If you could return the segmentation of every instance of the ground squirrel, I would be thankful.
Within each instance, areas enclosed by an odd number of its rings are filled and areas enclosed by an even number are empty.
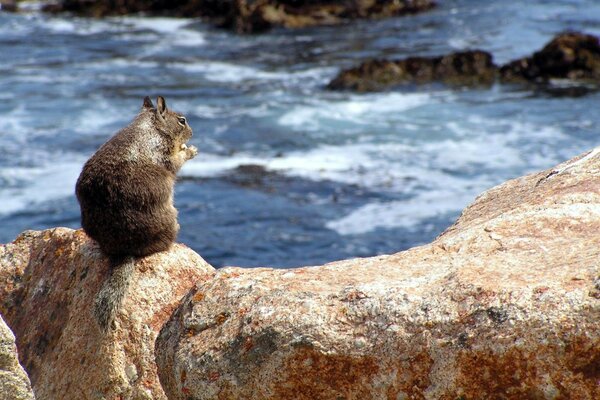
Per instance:
[[[103,253],[109,257],[111,264],[111,273],[96,296],[94,306],[94,313],[101,328],[106,331],[112,324],[117,310],[123,298],[133,271],[136,257],[142,257],[168,249],[174,241],[178,232],[177,211],[173,204],[173,191],[177,172],[185,162],[197,154],[197,148],[184,144],[192,137],[192,130],[183,115],[167,109],[165,98],[158,96],[156,109],[149,97],[145,97],[142,109],[133,122],[118,132],[97,151],[85,164],[76,184],[76,193],[81,209],[81,221],[84,231],[98,243]]]

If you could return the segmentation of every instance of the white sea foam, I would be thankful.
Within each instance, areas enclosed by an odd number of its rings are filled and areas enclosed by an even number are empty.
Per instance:
[[[165,34],[169,34],[177,32],[189,24],[191,20],[178,18],[158,17],[128,17],[124,18],[122,17],[117,19],[139,29],[146,29]]]
[[[42,27],[50,33],[85,35],[92,35],[102,33],[108,31],[113,31],[123,29],[113,24],[108,20],[104,20],[72,17],[67,19],[59,17],[52,17],[50,18],[36,18]]]
[[[0,214],[9,214],[25,210],[30,207],[50,201],[65,198],[73,195],[76,180],[85,160],[78,160],[64,161],[60,161],[37,167],[30,168],[22,167],[4,168],[0,169],[0,181],[5,182],[0,188]]]
[[[156,17],[150,18],[145,17],[143,18],[129,17],[123,21],[139,29],[149,30],[159,34],[159,44],[163,46],[168,45],[172,45],[184,47],[188,47],[204,45],[206,41],[205,35],[201,32],[186,27],[194,20],[177,18]],[[162,38],[168,34],[168,40],[166,41]]]
[[[382,116],[397,113],[416,108],[430,102],[432,95],[419,93],[417,94],[388,93],[358,96],[352,96],[348,99],[337,101],[327,101],[317,100],[309,104],[295,107],[281,116],[278,120],[278,124],[295,129],[309,131],[322,130],[324,126],[338,123],[366,125],[376,123]]]
[[[338,219],[328,223],[327,227],[343,235],[365,233],[378,228],[404,227],[411,228],[428,219],[459,212],[479,193],[504,180],[520,175],[525,172],[548,167],[570,156],[576,150],[555,145],[559,142],[569,143],[569,137],[556,127],[475,117],[457,117],[442,125],[442,132],[430,139],[425,135],[417,140],[400,142],[402,131],[400,126],[398,136],[385,143],[373,143],[363,136],[353,143],[334,145],[323,145],[307,151],[292,152],[276,157],[258,157],[251,154],[238,154],[231,156],[205,156],[197,158],[184,167],[184,174],[203,176],[214,176],[244,164],[256,164],[284,174],[317,181],[326,180],[355,185],[374,191],[396,193],[407,196],[408,200],[374,203],[365,205]],[[329,106],[346,111],[344,121],[351,120],[360,121],[361,114],[370,119],[377,118],[376,111],[367,104],[348,101],[341,107],[337,104]],[[426,100],[419,97],[388,107],[386,111],[410,107]],[[331,124],[321,120],[320,129],[331,129]],[[318,106],[310,109],[318,114]],[[304,128],[310,123],[305,119]]]
[[[456,190],[442,190],[438,189],[430,192],[426,191],[420,193],[412,199],[405,201],[394,201],[383,203],[371,203],[361,207],[342,218],[328,222],[326,226],[342,235],[364,234],[379,228],[389,228],[404,227],[409,228],[419,225],[424,221],[428,219],[447,215],[461,209],[476,197],[468,191],[464,193]],[[465,185],[457,185],[464,189]]]
[[[60,34],[70,34],[83,36],[104,33],[110,33],[118,35],[122,39],[134,39],[147,41],[158,47],[173,46],[179,46],[183,47],[204,45],[206,41],[204,33],[187,27],[195,20],[190,19],[159,17],[129,17],[114,17],[102,19],[74,18],[67,19],[58,17],[39,19],[39,23],[50,32]],[[148,31],[153,35],[143,35],[141,31]],[[168,35],[168,40],[163,39]]]
[[[224,62],[203,60],[192,63],[186,63],[176,62],[168,64],[171,67],[181,69],[187,72],[202,74],[208,81],[227,83],[225,82],[237,83],[247,81],[275,81],[279,80],[283,81],[288,80],[317,80],[324,81],[326,77],[332,74],[335,69],[329,68],[314,68],[306,70],[290,72],[288,71],[267,71],[255,67]]]

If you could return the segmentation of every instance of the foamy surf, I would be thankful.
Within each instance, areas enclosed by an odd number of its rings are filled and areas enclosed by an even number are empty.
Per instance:
[[[273,81],[294,81],[315,82],[320,84],[324,84],[329,76],[334,74],[335,68],[313,68],[305,70],[293,71],[266,70],[262,68],[246,65],[200,59],[184,63],[179,62],[173,63],[168,63],[170,67],[182,70],[190,73],[199,74],[209,81],[221,83],[238,83],[246,81],[264,82]]]
[[[294,107],[289,111],[284,113],[278,120],[278,124],[297,130],[314,131],[322,129],[329,125],[336,124],[339,128],[339,124],[346,125],[365,125],[385,121],[384,117],[391,114],[400,113],[428,104],[432,99],[430,94],[413,94],[389,93],[385,94],[364,95],[360,96],[354,95],[342,100],[331,99],[327,101],[321,100],[313,100],[308,104]]]
[[[0,215],[11,214],[30,209],[39,205],[55,200],[63,199],[74,195],[75,183],[85,160],[67,162],[63,161],[37,167],[27,168],[23,167],[1,168],[0,173],[0,205]]]

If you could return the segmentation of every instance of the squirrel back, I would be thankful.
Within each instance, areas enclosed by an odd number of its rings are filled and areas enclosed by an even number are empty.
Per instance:
[[[100,294],[110,298],[96,298],[96,313],[101,325],[110,323],[126,289],[128,280],[124,280],[121,273],[112,270],[134,264],[134,257],[142,257],[169,249],[178,234],[177,212],[173,203],[173,192],[177,172],[185,162],[198,154],[194,146],[187,147],[186,142],[192,137],[192,131],[183,115],[167,109],[165,99],[159,96],[156,109],[147,96],[140,112],[130,124],[118,132],[99,149],[85,164],[76,184],[76,193],[81,209],[81,221],[84,231],[99,244],[101,251],[111,259],[111,275]],[[98,308],[98,302],[106,305]],[[112,315],[97,315],[106,312]]]

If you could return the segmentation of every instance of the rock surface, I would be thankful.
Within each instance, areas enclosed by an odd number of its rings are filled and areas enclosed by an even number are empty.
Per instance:
[[[523,81],[542,82],[547,82],[551,79],[565,79],[596,82],[600,82],[600,42],[597,36],[574,32],[568,32],[558,35],[542,48],[531,56],[510,62],[500,69],[501,79],[506,82],[519,82]]]
[[[351,19],[362,18],[382,18],[420,12],[434,7],[433,0],[382,0],[378,1],[368,0],[351,1],[323,0],[190,0],[160,1],[137,0],[133,1],[89,0],[62,0],[61,2],[45,7],[46,11],[55,12],[69,11],[85,15],[98,17],[110,15],[118,15],[143,12],[153,14],[163,14],[186,17],[204,17],[216,24],[243,33],[264,31],[276,26],[294,28],[318,25],[327,25],[338,24]]]
[[[155,346],[161,383],[170,399],[464,399],[599,399],[600,391],[600,148],[578,160],[571,160],[551,170],[511,180],[482,194],[466,209],[456,223],[431,244],[395,254],[288,270],[227,268],[219,270],[212,280],[198,282],[160,333]]]
[[[15,343],[15,337],[0,315],[0,400],[33,400],[34,396],[29,379],[27,375],[21,366],[18,361],[17,350]]]
[[[166,399],[157,377],[154,359],[154,341],[160,329],[182,297],[196,281],[208,279],[215,271],[194,252],[186,247],[177,245],[168,252],[159,253],[137,261],[134,275],[119,313],[116,318],[116,329],[106,334],[102,334],[92,313],[93,300],[108,273],[108,260],[102,256],[96,244],[82,232],[64,228],[58,228],[42,231],[26,231],[13,242],[0,247],[0,311],[16,335],[21,363],[29,374],[37,399]]]
[[[546,84],[553,79],[567,79],[577,82],[600,84],[600,43],[598,37],[576,32],[568,32],[557,35],[539,51],[535,52],[532,56],[513,61],[501,67],[496,66],[492,60],[492,55],[484,51],[478,50],[455,53],[436,57],[415,57],[399,60],[372,60],[364,62],[358,66],[343,70],[327,85],[330,90],[350,90],[362,92],[385,90],[401,84],[421,84],[437,82],[452,86],[474,86],[491,85],[497,80],[503,83],[529,83]]]
[[[406,59],[394,61],[388,60],[376,60],[366,61],[357,67],[344,70],[329,83],[328,88],[336,90],[352,90],[361,92],[381,90],[402,84],[420,84],[438,82],[453,86],[470,86],[491,85],[496,80],[497,72],[497,66],[493,63],[491,54],[483,51],[475,50],[476,51],[459,52],[437,57],[411,57]]]

